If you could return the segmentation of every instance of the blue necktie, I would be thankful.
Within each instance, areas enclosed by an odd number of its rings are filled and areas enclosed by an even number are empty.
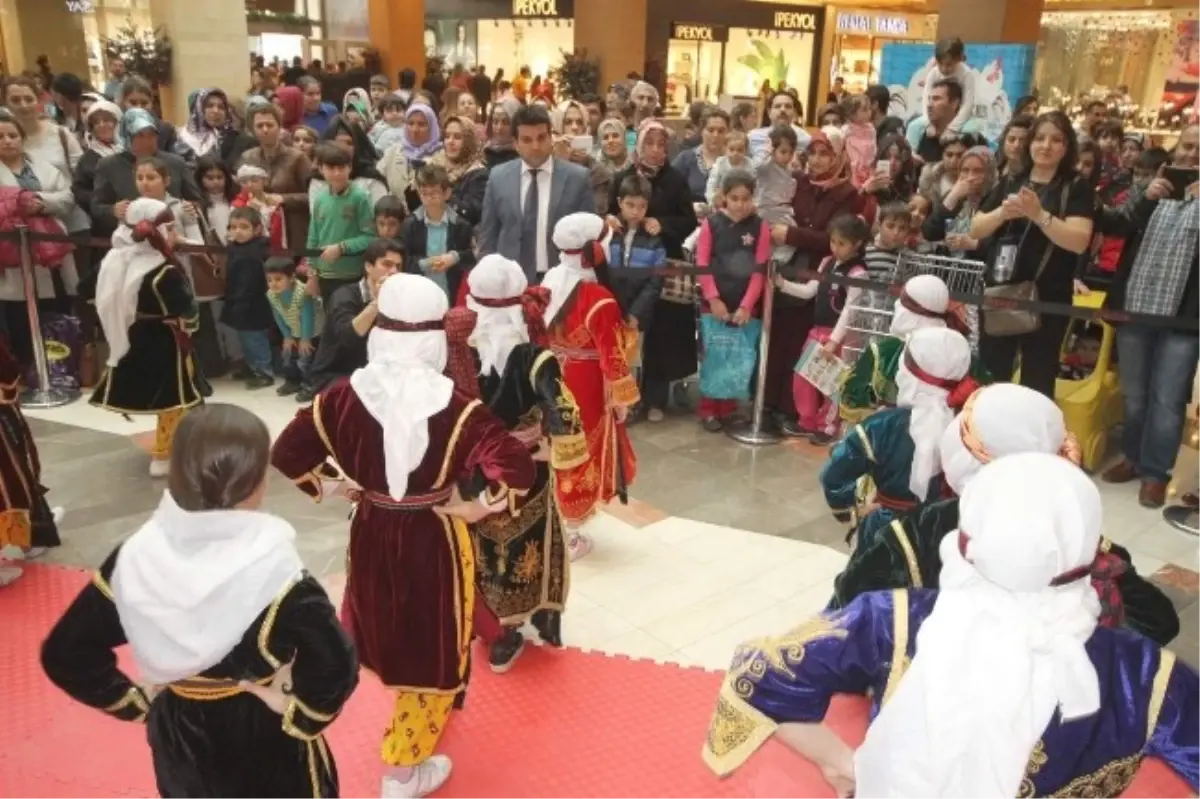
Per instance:
[[[538,222],[540,193],[538,179],[541,169],[528,169],[530,183],[525,195],[522,212],[520,251],[520,264],[529,276],[537,275]]]

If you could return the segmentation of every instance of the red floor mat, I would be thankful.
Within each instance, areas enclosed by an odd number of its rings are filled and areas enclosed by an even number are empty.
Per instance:
[[[439,797],[582,797],[605,796],[790,797],[832,795],[812,767],[771,744],[729,780],[717,780],[700,761],[700,749],[720,677],[712,673],[571,650],[549,651],[531,646],[514,670],[501,678],[481,669],[473,682],[465,711],[455,716],[446,735],[444,751],[454,759],[455,771]],[[21,581],[0,591],[0,675],[0,797],[148,796],[157,793],[142,727],[117,722],[69,700],[43,678],[36,656],[43,636],[88,577],[80,571],[31,566]],[[379,743],[391,706],[390,693],[366,677],[329,735],[346,796],[379,796]],[[1143,768],[1129,796],[1186,797],[1188,791],[1159,763]],[[839,703],[840,728],[852,742],[860,740],[865,708],[856,699]]]

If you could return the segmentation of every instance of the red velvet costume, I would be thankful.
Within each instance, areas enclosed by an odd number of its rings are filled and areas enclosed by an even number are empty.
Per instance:
[[[630,373],[622,340],[625,328],[620,309],[610,290],[597,283],[579,282],[558,323],[549,330],[551,347],[560,361],[565,382],[578,403],[587,440],[588,460],[577,467],[557,471],[556,493],[562,515],[567,523],[577,525],[588,519],[600,507],[631,485],[636,475],[636,458],[628,437],[625,424],[616,422],[612,409],[617,406],[629,408],[641,399],[636,383]]]
[[[322,498],[321,470],[329,458],[364,491],[351,522],[343,621],[355,642],[362,665],[399,693],[392,728],[383,740],[384,762],[398,766],[419,764],[431,754],[443,732],[450,705],[466,686],[475,595],[474,554],[466,524],[438,516],[432,508],[446,503],[457,481],[486,486],[482,497],[491,504],[507,498],[509,512],[515,512],[521,498],[533,485],[537,473],[525,449],[483,405],[456,392],[447,407],[428,419],[429,443],[423,460],[409,476],[405,500],[395,501],[388,494],[382,428],[362,403],[346,378],[333,384],[315,399],[311,409],[302,409],[277,440],[272,453],[272,464],[318,501]]]

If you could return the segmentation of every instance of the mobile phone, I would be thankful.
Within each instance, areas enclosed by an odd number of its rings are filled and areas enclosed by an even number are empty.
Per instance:
[[[1172,184],[1172,192],[1169,199],[1178,200],[1184,200],[1187,187],[1200,180],[1200,170],[1192,168],[1165,166],[1163,170],[1163,177]]]
[[[891,160],[880,160],[876,162],[875,169],[876,174],[882,176],[889,176],[891,173]]]
[[[592,150],[594,140],[592,136],[588,135],[572,136],[570,146],[573,151],[588,153]]]

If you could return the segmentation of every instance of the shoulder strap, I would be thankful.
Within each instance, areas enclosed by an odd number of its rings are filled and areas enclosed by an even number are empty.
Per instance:
[[[1051,257],[1056,246],[1047,236],[1047,244],[1033,281],[1035,283],[1039,280]],[[1070,190],[1075,179],[1064,181],[1060,196],[1059,208],[1057,216],[1061,218],[1065,215]]]
[[[74,175],[70,160],[70,156],[66,136],[68,135],[62,126],[57,126],[57,131],[64,158],[64,162],[66,167],[69,178],[73,181]]]

